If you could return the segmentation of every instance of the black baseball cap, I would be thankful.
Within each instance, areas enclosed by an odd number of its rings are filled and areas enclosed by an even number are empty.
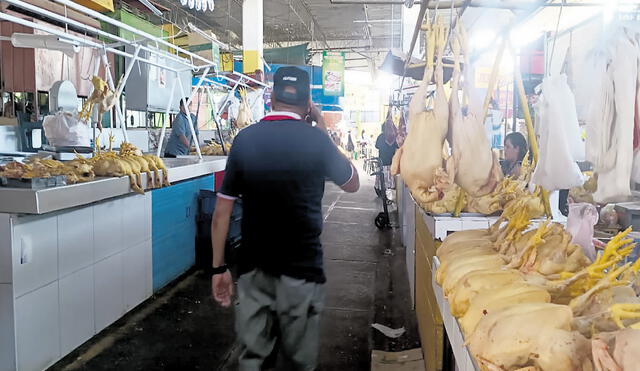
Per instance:
[[[304,106],[308,104],[310,97],[310,87],[309,74],[305,71],[296,67],[281,67],[276,72],[274,76],[274,83],[273,94],[276,100],[283,103],[296,106]]]

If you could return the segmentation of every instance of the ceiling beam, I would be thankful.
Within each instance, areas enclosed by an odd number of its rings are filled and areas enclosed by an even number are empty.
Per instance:
[[[330,3],[336,5],[366,5],[364,4],[371,5],[404,5],[406,0],[365,0],[361,1],[351,0],[330,0]],[[416,0],[413,4],[420,4],[424,1]],[[430,0],[424,0],[428,2]]]
[[[316,31],[320,34],[322,42],[324,42],[327,47],[327,39],[326,35],[322,29],[319,25],[315,17],[308,6],[304,0],[294,0],[298,1],[308,15],[310,19],[314,30],[309,33],[314,39],[315,35],[313,31]],[[290,8],[297,14],[301,21],[303,21],[291,5],[291,0],[289,2]]]

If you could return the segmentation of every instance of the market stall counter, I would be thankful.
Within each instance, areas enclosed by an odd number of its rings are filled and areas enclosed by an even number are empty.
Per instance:
[[[486,229],[492,225],[498,220],[498,216],[484,216],[477,214],[464,213],[459,217],[454,217],[450,215],[433,215],[426,212],[415,203],[408,192],[404,196],[413,202],[403,202],[399,211],[404,216],[404,220],[411,219],[410,223],[402,223],[403,235],[409,235],[413,234],[414,238],[404,238],[405,246],[407,250],[407,266],[409,274],[410,288],[415,299],[415,308],[418,321],[424,357],[427,371],[448,369],[448,362],[454,363],[460,370],[472,370],[473,363],[469,361],[468,353],[462,342],[457,322],[450,314],[448,310],[444,312],[444,305],[449,305],[443,299],[441,291],[439,297],[433,279],[435,271],[433,267],[436,262],[436,250],[443,240],[450,234],[457,231],[480,229]],[[533,227],[541,222],[541,219],[532,221]],[[413,212],[413,219],[407,216]]]
[[[0,188],[0,370],[40,370],[45,369],[121,317],[191,267],[195,261],[195,247],[197,196],[201,189],[214,190],[214,173],[224,170],[226,157],[207,157],[201,161],[194,158],[165,159],[170,186],[148,190],[143,194],[131,193],[128,177],[100,178],[90,182],[38,190],[7,188]]]

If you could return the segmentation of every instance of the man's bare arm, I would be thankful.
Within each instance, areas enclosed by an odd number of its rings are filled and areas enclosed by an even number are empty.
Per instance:
[[[213,250],[213,260],[212,262],[214,268],[224,264],[224,251],[229,228],[231,214],[235,200],[218,197],[216,200],[215,210],[212,219],[211,230]]]

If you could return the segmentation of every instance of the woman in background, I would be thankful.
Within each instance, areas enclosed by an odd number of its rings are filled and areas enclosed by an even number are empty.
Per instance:
[[[351,135],[351,131],[348,131],[348,134],[346,148],[345,148],[349,154],[349,158],[352,159],[354,158],[354,154],[355,146]]]
[[[528,146],[524,136],[518,132],[512,132],[505,137],[505,144],[504,149],[505,159],[500,162],[503,173],[505,177],[510,176],[515,178],[519,176],[522,162],[528,150]]]

